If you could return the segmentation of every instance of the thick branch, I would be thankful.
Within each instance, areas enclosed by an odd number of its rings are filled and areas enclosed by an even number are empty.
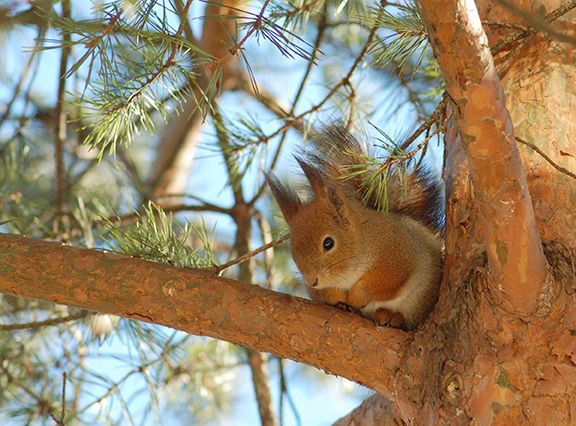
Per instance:
[[[468,157],[471,176],[480,212],[479,221],[484,233],[490,269],[493,275],[491,281],[493,290],[502,294],[505,309],[523,314],[533,312],[546,274],[545,261],[522,165],[514,139],[514,131],[510,116],[504,104],[504,95],[474,1],[470,0],[421,0],[422,15],[427,25],[430,38],[445,78],[448,91],[458,108],[457,122]]]
[[[36,241],[14,235],[0,234],[0,293],[29,297],[168,326],[193,334],[213,337],[309,364],[365,385],[391,398],[392,383],[410,335],[399,330],[377,326],[369,320],[299,298],[267,290],[260,287],[214,276],[213,271],[182,268],[109,253],[73,247],[51,242]]]
[[[392,403],[383,396],[376,394],[365,400],[358,407],[348,414],[335,422],[332,426],[351,426],[362,425],[395,426],[403,423],[399,416],[395,415]]]

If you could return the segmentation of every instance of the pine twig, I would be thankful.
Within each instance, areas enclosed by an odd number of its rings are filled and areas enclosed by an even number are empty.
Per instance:
[[[544,16],[535,15],[521,8],[506,0],[496,0],[502,5],[529,23],[532,27],[527,31],[530,31],[530,35],[534,34],[538,31],[546,33],[550,37],[563,42],[576,43],[576,37],[571,36],[556,30],[551,26],[549,24],[563,15],[572,9],[576,7],[576,0],[573,0],[562,5],[551,13]]]
[[[212,204],[193,205],[189,204],[180,204],[176,205],[159,206],[165,213],[192,212],[212,212],[226,214],[230,215],[230,209],[225,208]],[[113,218],[106,218],[93,222],[92,228],[95,228],[105,223],[110,222],[120,225],[124,225],[132,223],[140,218],[139,212],[135,212]]]
[[[123,8],[120,8],[116,15],[110,18],[108,25],[104,28],[101,34],[91,41],[85,45],[85,48],[89,50],[96,48],[100,42],[102,40],[116,28],[118,22],[121,17],[123,12]]]
[[[502,51],[510,44],[522,39],[527,39],[532,37],[538,31],[534,28],[529,28],[524,31],[519,32],[510,36],[504,40],[500,42],[495,46],[491,50],[493,55]],[[550,13],[546,15],[545,20],[548,24],[549,23],[553,22],[568,12],[576,7],[576,0],[572,0],[556,9]]]
[[[535,151],[547,161],[551,165],[556,169],[561,172],[572,178],[576,179],[576,174],[572,172],[557,164],[533,143],[528,142],[517,136],[515,136],[516,141],[520,143],[529,147]]]
[[[62,389],[61,410],[60,423],[65,426],[65,421],[66,401],[66,389],[67,373],[63,372]]]
[[[240,42],[236,43],[229,48],[227,53],[223,56],[215,59],[208,66],[213,69],[218,66],[227,59],[232,56],[236,55],[237,53],[254,32],[258,30],[261,26],[262,22],[264,18],[264,13],[270,2],[270,0],[266,0],[257,16],[255,21]]]
[[[49,401],[37,393],[29,387],[24,383],[12,375],[11,372],[0,363],[0,368],[5,376],[8,380],[8,382],[17,386],[21,389],[27,394],[35,400],[39,407],[39,410],[42,411],[49,413],[48,414],[54,421],[57,426],[64,426],[64,425],[57,416],[54,409]]]
[[[139,96],[158,79],[167,70],[176,64],[175,59],[180,44],[174,41],[169,56],[161,67],[155,72],[133,93],[129,96],[124,105],[130,104],[135,99]],[[186,26],[186,19],[182,19],[176,33],[172,36],[174,40],[177,40],[182,34]],[[193,0],[188,0],[182,12],[184,17],[186,16]],[[123,105],[119,104],[115,109],[120,109]]]
[[[231,267],[235,265],[240,264],[246,261],[260,253],[270,248],[278,245],[282,243],[290,238],[289,234],[286,234],[245,254],[222,265],[217,266],[215,269],[217,274],[221,273],[222,271]]]
[[[511,23],[491,20],[483,20],[481,24],[497,28],[502,28],[519,31],[526,31],[528,28],[525,26],[518,24]]]
[[[438,121],[443,113],[447,103],[448,96],[446,92],[445,92],[440,103],[438,105],[434,111],[427,120],[422,123],[412,134],[412,135],[405,140],[399,148],[402,150],[404,150],[410,146],[421,134],[429,129],[432,125]]]
[[[255,143],[266,143],[275,137],[285,132],[294,125],[293,123],[303,120],[307,116],[320,110],[335,94],[341,87],[349,85],[352,77],[354,73],[360,65],[362,61],[367,54],[376,36],[378,28],[377,19],[376,22],[372,27],[367,39],[362,48],[359,54],[344,77],[330,89],[326,95],[317,103],[305,111],[296,116],[287,117],[285,120],[285,124],[272,133],[265,137],[259,138]],[[386,3],[385,1],[381,1],[379,12],[381,14]]]
[[[293,101],[290,110],[283,118],[293,117],[297,106],[300,100],[313,69],[314,61],[310,60],[304,73]],[[327,25],[327,4],[326,2],[318,24],[318,29],[311,56],[314,58],[320,51],[320,47],[326,31]],[[270,163],[269,170],[274,170],[279,158],[287,136],[287,132],[284,132]],[[262,195],[266,187],[266,183],[262,183],[252,198],[248,203],[251,207]],[[304,127],[301,120],[290,120],[287,122],[300,132],[303,133]],[[262,104],[272,111],[274,110],[265,103],[265,99],[260,95],[258,98]]]

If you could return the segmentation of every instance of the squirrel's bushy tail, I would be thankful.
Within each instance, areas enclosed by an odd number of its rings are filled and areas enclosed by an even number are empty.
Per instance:
[[[311,136],[312,147],[305,154],[304,161],[327,174],[326,177],[346,187],[369,208],[399,213],[409,216],[435,230],[440,231],[443,226],[440,185],[437,178],[425,167],[419,167],[413,172],[393,164],[385,171],[378,167],[386,160],[375,158],[371,149],[356,138],[342,125],[331,124]]]

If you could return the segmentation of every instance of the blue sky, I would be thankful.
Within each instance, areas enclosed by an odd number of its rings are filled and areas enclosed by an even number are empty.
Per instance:
[[[287,371],[292,378],[290,390],[301,415],[303,425],[326,425],[350,411],[367,395],[367,391],[344,380],[329,376],[322,384],[306,375],[298,375],[298,367],[289,361]],[[290,104],[306,64],[303,60],[288,61],[266,43],[253,40],[246,45],[246,55],[254,68],[257,81],[286,104]],[[197,153],[200,158],[189,178],[188,191],[212,202],[228,206],[232,203],[231,193],[225,189],[225,171],[220,157],[216,155],[206,157],[209,152],[201,148]],[[7,89],[16,83],[21,72],[22,61],[28,54],[22,52],[33,45],[34,30],[26,29],[11,33],[2,46],[4,60],[0,64],[0,105],[8,100],[11,91]],[[235,373],[234,386],[237,397],[232,415],[221,419],[213,424],[248,426],[258,424],[258,415],[247,367],[241,367]],[[280,123],[277,118],[255,102],[238,93],[230,93],[222,97],[221,106],[228,117],[249,112],[252,117],[256,117],[265,131],[274,131]],[[31,94],[48,106],[55,102],[59,51],[53,50],[42,53],[41,72],[37,75]],[[386,85],[380,76],[376,76],[367,68],[363,68],[355,75],[359,96],[376,105],[393,96],[399,96],[396,87]],[[410,107],[404,107],[390,121],[385,117],[386,109],[373,115],[374,124],[392,135],[402,134],[413,127],[414,113]],[[316,69],[311,76],[312,84],[302,100],[296,113],[303,111],[321,99],[326,90],[322,85],[323,77],[321,69]],[[107,358],[90,358],[88,367],[113,378],[122,376],[127,366]],[[277,172],[280,176],[290,174],[297,168],[291,155],[300,139],[292,131]],[[230,235],[233,231],[230,219],[217,215],[206,215],[206,221],[222,235]],[[328,56],[321,57],[320,61],[327,61],[334,72],[347,69],[349,64],[335,56],[335,52],[327,52]],[[120,353],[127,348],[117,339],[111,339],[98,350],[102,353]],[[254,168],[247,178],[247,192],[253,191],[262,180],[260,169]],[[164,424],[189,424],[185,418],[163,415]],[[128,394],[141,387],[142,382],[135,379],[127,382],[123,390]],[[278,379],[276,375],[270,384],[277,407],[278,393]],[[208,142],[214,140],[212,128],[205,126],[204,149]],[[287,406],[284,426],[289,426],[297,424]],[[80,2],[73,2],[73,9],[78,17],[87,12],[85,2],[82,10],[78,9]],[[200,16],[202,3],[194,2],[193,15]],[[146,404],[146,395],[135,400],[136,406]],[[196,33],[200,32],[201,20],[193,20]],[[438,164],[438,153],[433,150],[432,157]],[[58,35],[51,30],[47,36],[55,39]],[[8,420],[2,424],[17,425],[17,421]],[[10,130],[0,128],[0,136]],[[21,103],[15,106],[17,111],[23,107]],[[147,424],[157,424],[153,418]]]

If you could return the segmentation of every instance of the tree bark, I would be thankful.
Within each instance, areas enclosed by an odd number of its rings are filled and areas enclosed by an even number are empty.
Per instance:
[[[303,299],[274,292],[257,286],[217,277],[213,270],[201,270],[182,268],[104,252],[73,247],[51,242],[35,241],[19,236],[0,234],[0,293],[34,298],[163,325],[193,334],[213,337],[315,366],[333,374],[348,378],[390,396],[391,379],[399,367],[402,353],[410,335],[401,331],[378,326],[369,320]],[[374,365],[382,366],[373,372]]]
[[[394,407],[392,403],[381,395],[376,394],[367,399],[357,408],[347,415],[336,421],[333,425],[336,426],[364,426],[368,425],[389,426],[396,426],[401,424],[398,417],[394,412]]]
[[[514,131],[510,115],[504,104],[504,95],[474,1],[470,0],[453,0],[444,2],[444,7],[438,7],[438,1],[420,1],[423,18],[427,24],[429,36],[445,78],[449,95],[456,105],[454,112],[460,138],[464,145],[479,214],[477,219],[485,239],[492,289],[496,297],[501,298],[503,306],[513,312],[528,314],[536,309],[539,295],[546,277],[545,260],[522,165],[514,137]]]
[[[576,44],[562,43],[542,33],[536,33],[523,43],[517,42],[494,58],[502,68],[502,84],[507,95],[506,104],[510,111],[518,136],[539,148],[556,164],[571,171],[576,171],[576,74],[575,66]],[[575,179],[557,171],[539,153],[522,143],[519,147],[527,177],[540,234],[544,241],[556,241],[573,248],[576,241],[576,184]],[[539,11],[544,10],[549,14],[561,5],[571,3],[554,0],[536,2],[513,2],[533,16],[537,16]],[[554,28],[567,34],[574,34],[576,27],[576,9],[550,24]],[[526,24],[507,9],[491,7],[486,12],[486,19],[494,19],[498,16],[509,15],[510,21]],[[506,36],[499,32],[489,32],[490,40],[493,45],[502,40]],[[487,7],[490,2],[482,0],[481,7]]]
[[[478,18],[468,16],[475,8],[472,2],[448,1],[421,1],[422,9],[454,104],[448,105],[447,116],[453,114],[446,133],[444,177],[446,182],[446,258],[440,299],[431,317],[415,334],[409,345],[394,383],[395,399],[389,404],[380,396],[371,397],[356,410],[338,422],[338,426],[366,424],[459,424],[500,425],[523,424],[567,425],[576,422],[576,260],[576,186],[573,178],[561,173],[533,149],[524,145],[518,150],[513,146],[511,118],[520,137],[540,148],[555,162],[566,169],[575,168],[576,132],[575,108],[576,70],[573,64],[575,46],[550,40],[542,34],[533,35],[529,43],[516,42],[504,49],[495,59],[507,97],[503,96]],[[477,2],[484,20],[524,24],[508,12],[488,0]],[[542,3],[548,14],[559,6],[559,2],[514,2],[534,15]],[[543,280],[539,241],[540,237],[553,279]],[[491,47],[510,36],[510,29],[489,33]],[[575,11],[557,23],[557,29],[574,29]],[[503,252],[513,253],[519,263],[506,268],[499,260]],[[531,256],[536,256],[538,275],[526,261]],[[514,214],[507,216],[509,205],[515,205]],[[527,184],[522,180],[521,155]],[[508,281],[499,295],[502,278]],[[499,268],[503,275],[494,274]]]

